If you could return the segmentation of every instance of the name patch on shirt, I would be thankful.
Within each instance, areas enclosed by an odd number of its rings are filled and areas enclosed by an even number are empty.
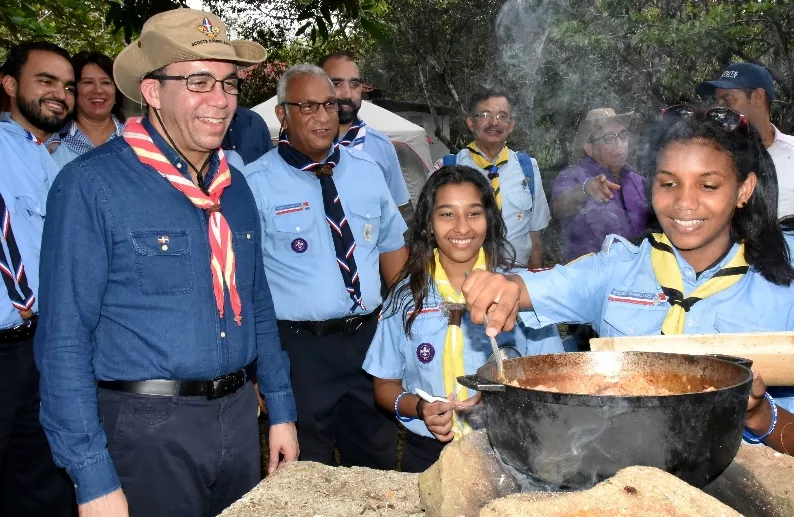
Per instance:
[[[310,208],[308,200],[307,202],[295,203],[275,207],[275,215],[282,215],[290,213],[302,211],[311,209]]]
[[[668,297],[663,292],[657,293],[648,293],[629,291],[624,291],[613,289],[608,298],[609,301],[639,305],[656,306],[666,302]]]

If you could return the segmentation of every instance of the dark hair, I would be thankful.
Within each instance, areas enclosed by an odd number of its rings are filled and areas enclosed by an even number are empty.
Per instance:
[[[434,271],[434,250],[437,246],[432,231],[433,213],[437,191],[445,185],[469,183],[475,186],[480,192],[487,225],[486,235],[483,245],[488,270],[492,271],[499,268],[508,269],[515,267],[515,252],[506,238],[506,228],[489,182],[478,170],[467,166],[445,166],[433,173],[424,186],[417,201],[413,225],[408,236],[409,257],[392,288],[387,306],[393,314],[402,311],[403,323],[406,334],[411,335],[411,326],[422,309],[428,293],[430,281]],[[405,278],[409,281],[400,285]]]
[[[505,91],[491,88],[481,88],[474,93],[471,97],[468,104],[468,113],[473,115],[479,103],[491,98],[506,98],[512,109],[513,104],[511,96]]]
[[[330,53],[326,55],[318,62],[318,67],[323,68],[327,61],[334,59],[341,59],[350,61],[355,62],[356,58],[352,52],[345,50]]]
[[[691,116],[663,126],[652,148],[656,150],[653,154],[651,174],[655,175],[657,168],[657,160],[663,149],[672,143],[699,140],[731,157],[738,182],[743,183],[751,172],[755,172],[758,184],[744,208],[734,210],[731,222],[731,237],[738,242],[745,242],[745,260],[768,281],[776,285],[789,286],[794,280],[794,270],[790,262],[790,254],[777,218],[778,186],[774,163],[766,150],[760,135],[751,123],[731,131],[727,130],[720,124],[706,117],[706,110],[699,110]]]
[[[50,52],[58,55],[70,62],[70,57],[69,53],[61,47],[50,42],[42,41],[34,41],[30,42],[26,42],[13,46],[9,51],[5,62],[2,67],[2,73],[9,75],[18,81],[22,70],[22,69],[27,62],[32,51],[39,51]]]
[[[771,98],[767,94],[765,89],[760,87],[758,88],[746,88],[740,89],[745,95],[748,100],[751,98],[752,94],[755,90],[760,89],[764,92],[764,101],[767,108],[768,112],[771,112],[772,102]]]
[[[82,51],[71,57],[71,63],[74,69],[76,83],[79,83],[82,76],[82,71],[86,65],[93,64],[100,68],[113,80],[113,59],[99,52],[93,51]],[[124,97],[120,90],[114,84],[115,94],[115,103],[111,112],[118,120],[123,122],[126,119],[123,111],[124,103]]]

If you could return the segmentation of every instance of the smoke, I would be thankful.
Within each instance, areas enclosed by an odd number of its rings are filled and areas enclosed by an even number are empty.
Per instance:
[[[545,437],[544,448],[533,451],[534,460],[529,471],[520,470],[500,455],[498,450],[494,450],[503,468],[510,474],[521,487],[521,492],[570,491],[589,488],[605,478],[605,472],[600,471],[604,466],[613,464],[620,459],[614,457],[617,452],[610,453],[600,445],[609,441],[609,436],[605,436],[606,429],[614,429],[612,423],[616,417],[632,414],[632,409],[627,407],[612,407],[606,406],[598,409],[599,421],[573,426],[566,433],[556,437],[547,430],[536,428],[535,432]],[[523,421],[520,426],[538,426],[538,422]],[[529,429],[515,429],[516,435],[521,436]],[[613,451],[619,451],[619,448],[610,446]]]

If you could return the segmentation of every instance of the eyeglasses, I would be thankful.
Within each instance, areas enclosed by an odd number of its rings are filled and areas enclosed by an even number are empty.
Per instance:
[[[226,93],[235,96],[239,94],[240,80],[238,77],[230,77],[223,79],[217,79],[211,75],[207,74],[192,74],[187,76],[155,75],[151,74],[146,77],[160,81],[171,80],[177,80],[184,81],[188,90],[193,92],[204,93],[208,93],[214,90],[216,83],[220,82],[222,85],[222,90]]]
[[[672,123],[682,120],[691,118],[695,116],[707,120],[714,122],[727,132],[732,132],[738,128],[742,128],[745,134],[749,135],[749,124],[747,118],[742,114],[730,108],[720,106],[707,109],[702,109],[695,106],[684,104],[663,108],[660,112],[660,116],[664,122]]]
[[[489,111],[482,111],[482,112],[470,115],[472,118],[479,119],[486,121],[494,119],[498,122],[503,123],[507,123],[511,121],[511,115],[507,113],[502,112],[494,114]]]
[[[304,102],[300,103],[286,102],[281,103],[282,105],[297,106],[302,114],[308,115],[317,113],[322,105],[328,114],[338,112],[339,108],[339,103],[337,99],[321,103],[317,102]]]
[[[601,136],[589,139],[589,143],[594,143],[600,140],[609,145],[614,144],[618,138],[623,142],[629,141],[630,133],[628,130],[624,130],[617,134],[613,133],[607,133]]]

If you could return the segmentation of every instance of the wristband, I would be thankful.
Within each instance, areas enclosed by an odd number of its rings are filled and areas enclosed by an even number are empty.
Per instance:
[[[408,417],[404,417],[399,414],[398,408],[400,399],[405,395],[410,393],[404,390],[396,399],[394,405],[394,411],[397,419],[403,422],[409,422],[415,419],[414,418]]]
[[[590,197],[585,188],[588,181],[592,180],[593,178],[594,177],[590,177],[586,179],[585,179],[583,183],[582,184],[582,191],[586,198],[588,198]]]
[[[772,421],[770,427],[766,433],[760,437],[746,429],[743,431],[743,436],[746,441],[753,444],[758,444],[768,437],[773,431],[777,423],[778,417],[777,407],[772,397],[767,393],[765,393],[765,399],[769,402],[772,412]]]

